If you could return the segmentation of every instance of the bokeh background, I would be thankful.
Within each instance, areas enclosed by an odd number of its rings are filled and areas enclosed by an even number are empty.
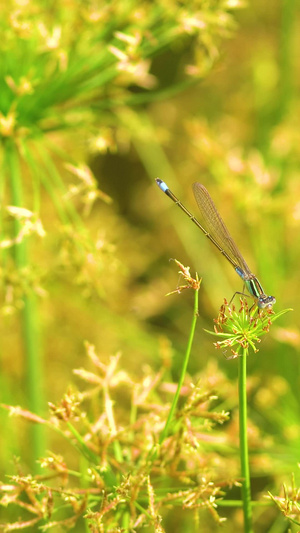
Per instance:
[[[274,473],[276,490],[296,471],[299,458],[299,336],[300,187],[299,80],[300,18],[295,1],[264,3],[255,0],[248,5],[241,2],[187,2],[185,7],[169,2],[153,3],[153,13],[147,3],[108,2],[105,8],[98,3],[56,2],[50,7],[42,2],[9,2],[3,11],[1,124],[3,173],[1,179],[2,243],[2,253],[1,276],[2,313],[0,326],[1,348],[1,403],[31,409],[38,404],[39,414],[46,416],[48,402],[58,402],[71,383],[77,383],[72,370],[86,364],[84,340],[94,344],[104,361],[121,351],[124,368],[137,377],[147,365],[159,370],[162,345],[172,353],[172,372],[176,381],[186,344],[193,311],[193,294],[189,290],[170,296],[165,295],[181,284],[176,264],[168,259],[176,258],[202,277],[198,325],[188,372],[192,375],[209,368],[212,373],[221,370],[234,384],[238,365],[216,350],[204,329],[211,329],[223,299],[242,289],[239,277],[210,243],[158,188],[153,180],[159,176],[197,217],[197,210],[191,186],[197,180],[208,188],[242,253],[267,293],[276,296],[276,310],[294,308],[277,322],[248,363],[254,384],[250,401],[254,421],[259,422],[284,458]],[[29,423],[9,418],[5,410],[1,415],[2,476],[13,472],[13,457],[19,455],[26,471],[33,462]],[[28,245],[19,262],[13,259],[14,240],[25,219],[5,209],[7,205],[16,205],[37,213],[45,232],[37,224],[29,229]],[[24,307],[33,307],[37,361],[28,364]],[[138,28],[150,39],[138,64]],[[139,69],[132,74],[122,53],[135,58]],[[271,480],[258,475],[257,490],[266,490]],[[175,29],[181,26],[185,12],[185,36],[177,40]],[[114,32],[127,32],[137,39],[131,43]],[[30,379],[38,386],[31,398],[28,390]],[[277,531],[286,531],[287,524],[279,518]],[[155,25],[154,7],[158,11],[161,26]],[[47,435],[47,447],[51,447],[56,438]],[[37,36],[47,44],[43,50]],[[44,450],[40,443],[35,452]]]

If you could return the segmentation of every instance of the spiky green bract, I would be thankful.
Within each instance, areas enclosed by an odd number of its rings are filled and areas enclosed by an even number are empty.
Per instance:
[[[204,330],[208,333],[218,337],[218,341],[214,343],[216,348],[225,350],[230,349],[231,355],[224,354],[227,359],[233,359],[243,354],[243,350],[251,348],[255,353],[259,350],[256,345],[261,342],[261,337],[269,332],[270,327],[274,321],[291,309],[282,310],[276,313],[272,310],[264,311],[258,311],[256,306],[249,309],[248,302],[244,299],[240,300],[241,305],[238,311],[234,305],[228,304],[226,299],[220,309],[218,317],[213,321],[215,322],[214,331]]]

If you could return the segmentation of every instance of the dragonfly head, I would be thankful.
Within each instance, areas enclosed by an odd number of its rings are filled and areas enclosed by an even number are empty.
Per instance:
[[[270,296],[262,295],[258,298],[257,303],[257,305],[259,309],[265,309],[270,310],[276,302],[276,300],[274,296]]]

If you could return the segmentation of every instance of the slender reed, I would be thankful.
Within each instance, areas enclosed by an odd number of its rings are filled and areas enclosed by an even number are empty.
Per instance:
[[[253,533],[252,522],[251,488],[250,481],[249,454],[248,451],[247,428],[247,365],[248,347],[243,349],[243,353],[238,359],[239,366],[238,367],[238,378],[239,400],[239,427],[240,449],[240,459],[241,467],[242,485],[241,489],[243,506],[244,520],[244,529],[245,533]]]
[[[180,393],[185,377],[190,355],[195,333],[196,324],[198,316],[198,295],[200,287],[200,283],[197,278],[198,287],[194,290],[194,309],[192,322],[188,341],[187,348],[185,354],[180,376],[177,387],[165,426],[160,436],[159,443],[161,445],[168,433],[169,428],[174,415],[175,410],[177,406]]]
[[[42,368],[40,348],[38,317],[35,294],[30,286],[26,286],[23,296],[22,321],[23,339],[27,373],[26,378],[28,402],[28,409],[40,416],[43,412],[45,405],[43,399]],[[18,208],[23,207],[23,196],[21,176],[19,164],[18,155],[12,143],[8,143],[6,151],[6,170],[10,177],[11,189],[11,201],[14,206]],[[27,241],[23,239],[18,243],[18,238],[21,228],[21,224],[19,219],[15,217],[14,226],[14,239],[15,237],[14,254],[15,264],[21,278],[29,268],[28,256]],[[43,455],[45,448],[45,444],[44,429],[42,425],[35,424],[31,426],[31,434],[30,438],[32,455],[31,456],[32,463],[36,469],[36,458]]]

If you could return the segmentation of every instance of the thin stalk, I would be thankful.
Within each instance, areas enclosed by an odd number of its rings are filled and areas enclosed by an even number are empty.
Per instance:
[[[45,405],[43,400],[42,371],[38,316],[36,297],[30,286],[23,295],[23,307],[21,312],[24,349],[26,360],[26,378],[27,384],[28,406],[29,410],[38,415],[42,415]],[[6,168],[9,177],[11,188],[11,201],[14,206],[19,207],[24,207],[23,201],[22,184],[18,155],[12,144],[6,144]],[[39,424],[34,424],[31,429],[30,445],[32,462],[36,465],[36,459],[44,454],[45,449],[44,434],[44,428]],[[14,249],[15,262],[20,276],[30,267],[28,260],[27,242],[24,239],[20,242],[15,244]],[[14,238],[19,234],[21,227],[20,221],[16,218],[14,225]]]
[[[253,533],[252,524],[252,515],[251,492],[250,477],[248,448],[247,431],[247,392],[246,388],[247,380],[246,382],[247,374],[247,364],[248,348],[243,348],[243,355],[238,358],[239,364],[239,375],[238,379],[239,397],[239,423],[240,445],[240,455],[241,467],[242,485],[241,489],[244,515],[244,529],[245,533]]]
[[[194,310],[190,333],[183,363],[181,373],[176,392],[174,396],[173,400],[166,423],[164,428],[160,436],[159,443],[161,445],[168,433],[169,428],[177,405],[180,393],[184,380],[188,364],[195,332],[196,324],[198,316],[198,296],[199,288],[194,291],[195,296],[194,299]]]

